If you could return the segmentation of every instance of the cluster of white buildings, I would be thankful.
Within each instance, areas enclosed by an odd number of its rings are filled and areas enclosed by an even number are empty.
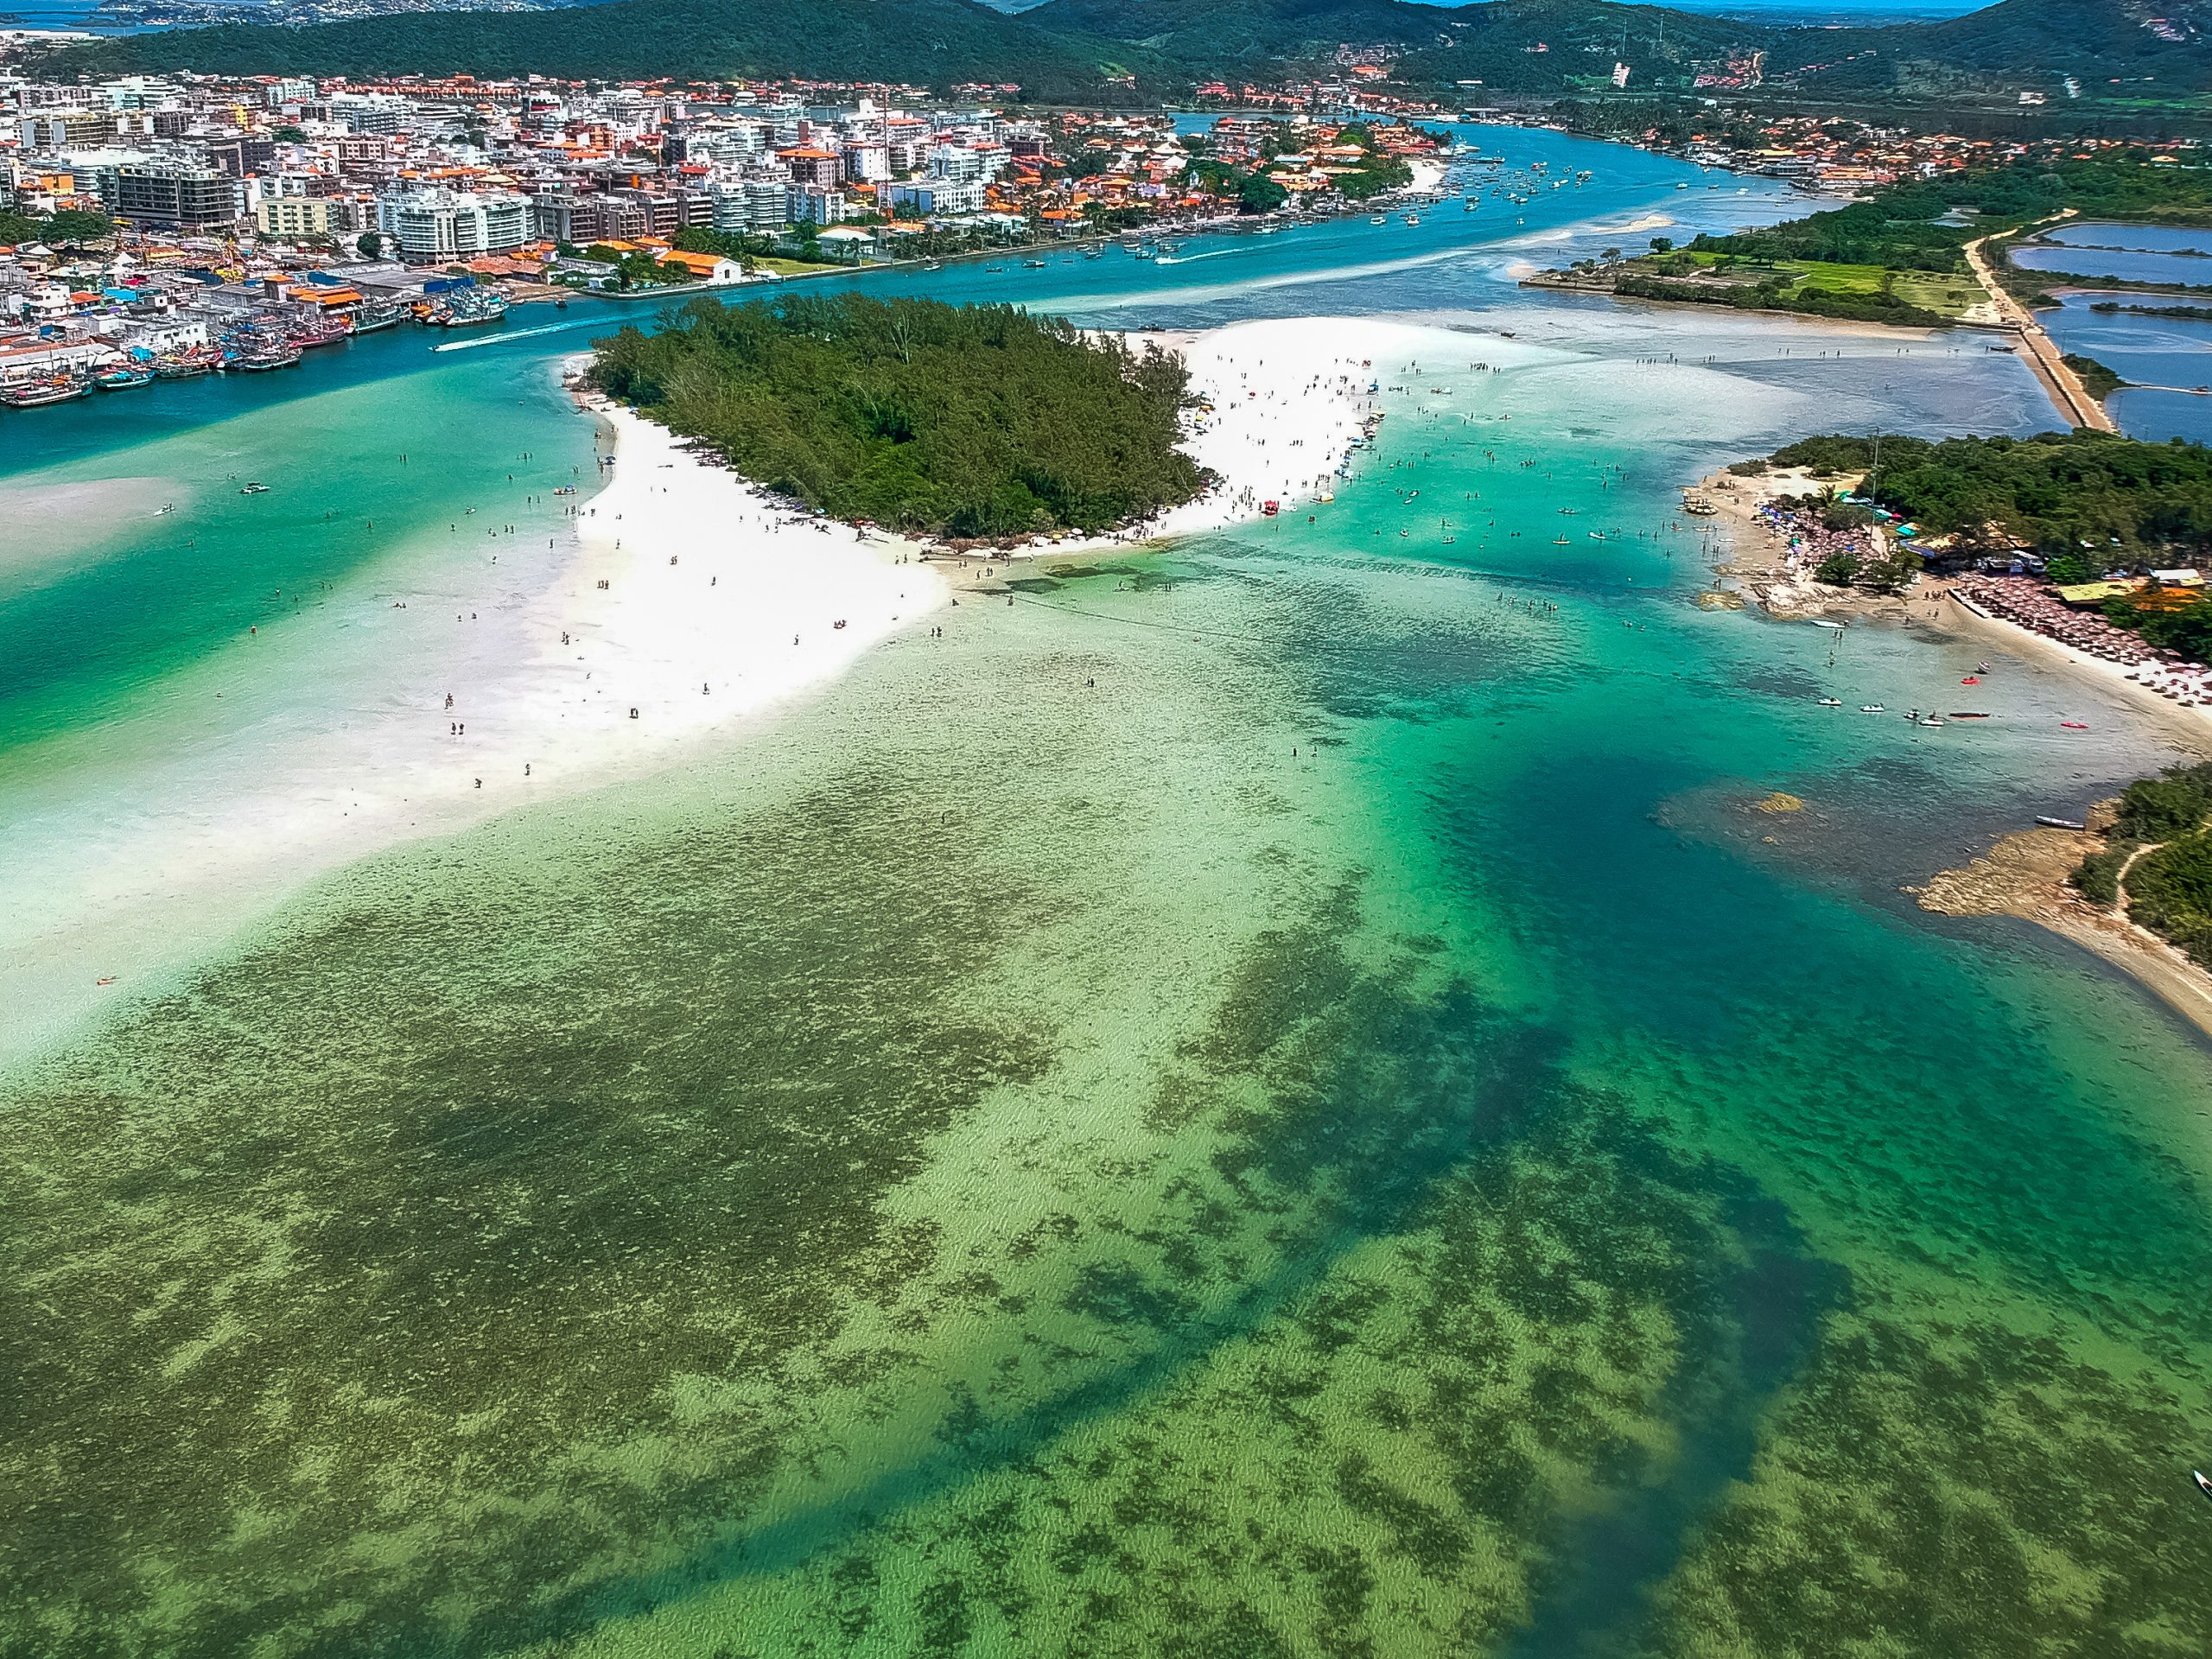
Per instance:
[[[730,233],[779,233],[802,224],[824,228],[876,213],[941,221],[970,219],[991,211],[990,191],[1018,154],[1045,155],[1047,131],[985,110],[896,106],[866,96],[824,105],[773,89],[730,88],[710,94],[530,82],[490,86],[467,81],[361,86],[276,76],[245,81],[133,76],[92,86],[0,78],[0,207],[35,213],[71,207],[96,209],[136,232],[352,245],[373,235],[405,260],[428,262],[512,252],[539,243],[586,246],[706,226]]]

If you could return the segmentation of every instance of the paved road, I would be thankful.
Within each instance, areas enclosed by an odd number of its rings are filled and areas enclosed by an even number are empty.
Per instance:
[[[1972,271],[1991,299],[2003,321],[2017,334],[2018,349],[2062,415],[2074,426],[2115,433],[2119,427],[2100,401],[2089,394],[2037,321],[1999,284],[1980,250],[1985,238],[1968,242],[1962,250]],[[2071,216],[2070,209],[2056,218]]]

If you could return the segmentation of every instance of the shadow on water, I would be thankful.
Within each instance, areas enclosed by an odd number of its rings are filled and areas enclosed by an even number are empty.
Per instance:
[[[1266,939],[1219,1021],[1263,1028],[1211,1038],[1185,1052],[1192,1070],[1217,1080],[1264,1076],[1271,1099],[1211,1161],[1216,1198],[1288,1235],[1273,1270],[1255,1274],[1214,1312],[1202,1311],[1187,1281],[1142,1264],[1096,1262],[1079,1270],[1057,1308],[1103,1338],[1149,1343],[1137,1356],[995,1421],[957,1389],[928,1446],[851,1490],[702,1549],[680,1567],[589,1588],[518,1616],[534,1636],[571,1635],[741,1580],[762,1582],[822,1562],[873,1529],[984,1477],[1009,1472],[1042,1478],[1056,1441],[1135,1409],[1262,1328],[1300,1319],[1300,1306],[1363,1244],[1433,1227],[1463,1232],[1454,1206],[1503,1217],[1516,1212],[1513,1168],[1533,1160],[1574,1198],[1617,1212],[1596,1225],[1693,1228],[1665,1236],[1692,1267],[1659,1291],[1681,1320],[1685,1351],[1699,1356],[1659,1412],[1681,1419],[1672,1478],[1630,1496],[1566,1545],[1575,1564],[1546,1601],[1521,1654],[1583,1654],[1630,1624],[1646,1585],[1674,1564],[1709,1501],[1748,1465],[1762,1409],[1809,1349],[1817,1319],[1841,1285],[1841,1270],[1804,1258],[1783,1211],[1736,1173],[1683,1154],[1623,1104],[1565,1076],[1556,1033],[1491,1009],[1461,980],[1420,995],[1408,964],[1372,974],[1354,969],[1320,928]],[[1558,1267],[1499,1268],[1487,1294],[1567,1328],[1588,1312],[1561,1294]],[[1464,1469],[1452,1479],[1478,1514],[1542,1541],[1563,1523],[1555,1509],[1516,1494],[1492,1509]],[[1448,1277],[1414,1287],[1432,1306],[1464,1301],[1466,1282]],[[1451,1463],[1455,1423],[1435,1452]],[[1198,1228],[1173,1245],[1205,1249]]]
[[[1664,1479],[1630,1491],[1609,1510],[1591,1518],[1557,1553],[1559,1563],[1529,1624],[1504,1650],[1505,1659],[1607,1659],[1632,1651],[1653,1592],[1687,1556],[1699,1527],[1731,1483],[1750,1476],[1766,1408],[1812,1355],[1823,1313],[1847,1300],[1848,1275],[1842,1268],[1802,1255],[1796,1230],[1777,1203],[1758,1198],[1741,1205],[1734,1224],[1753,1254],[1728,1277],[1729,1332],[1702,1367],[1686,1375],[1673,1391],[1681,1442]]]
[[[1081,1274],[1062,1309],[1112,1327],[1149,1329],[1158,1344],[1139,1357],[993,1424],[957,1403],[938,1433],[938,1446],[836,1497],[703,1551],[684,1566],[639,1580],[581,1591],[527,1622],[535,1635],[569,1634],[608,1619],[632,1616],[735,1578],[765,1578],[804,1566],[855,1534],[963,1483],[1025,1465],[1073,1429],[1109,1417],[1200,1365],[1209,1356],[1281,1316],[1357,1245],[1406,1226],[1438,1185],[1470,1163],[1504,1152],[1528,1118],[1567,1108],[1580,1094],[1559,1071],[1557,1039],[1537,1026],[1516,1025],[1481,1004],[1464,983],[1419,1001],[1350,970],[1325,941],[1311,937],[1272,941],[1287,962],[1254,971],[1274,981],[1255,995],[1297,1001],[1334,992],[1354,1007],[1309,1002],[1306,1018],[1384,1024],[1388,1046],[1319,1045],[1321,1075],[1305,1077],[1244,1139],[1212,1160],[1234,1197],[1255,1211],[1282,1216],[1318,1196],[1313,1216],[1274,1271],[1246,1285],[1217,1317],[1198,1316],[1186,1291],[1139,1271],[1092,1268]]]

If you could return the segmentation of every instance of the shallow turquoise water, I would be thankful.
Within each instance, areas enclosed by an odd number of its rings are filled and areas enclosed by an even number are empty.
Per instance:
[[[2205,1046],[2133,988],[2024,927],[1927,918],[1897,890],[2035,811],[2079,805],[2166,753],[2089,691],[2006,656],[1979,693],[1998,720],[1933,732],[1855,711],[1950,698],[1974,652],[1896,625],[1831,632],[1696,607],[1707,555],[1671,515],[1679,482],[1813,429],[2037,430],[2048,413],[2010,358],[1771,322],[1543,300],[1511,286],[1512,248],[1437,216],[1367,243],[1364,224],[1215,247],[1166,271],[1076,258],[1040,273],[943,273],[953,293],[1020,295],[1121,327],[1371,311],[1446,326],[1335,505],[1101,569],[1044,567],[1000,602],[944,612],[944,639],[897,639],[784,721],[645,779],[362,860],[215,944],[185,974],[0,1079],[9,1282],[0,1648],[60,1653],[2194,1653],[2212,1638],[2212,1545],[2185,1471],[2212,1438]],[[455,353],[364,353],[274,410],[103,450],[58,423],[17,479],[131,472],[207,480],[169,529],[58,557],[2,610],[10,800],[116,800],[207,738],[199,692],[343,697],[376,658],[378,582],[444,560],[454,512],[582,464],[589,433],[543,390],[555,337]],[[1569,209],[1574,249],[1684,198],[1669,165],[1535,133],[1510,140],[1607,170]],[[235,654],[248,615],[319,677]],[[216,489],[219,469],[289,481],[267,498]],[[321,602],[272,611],[262,589],[299,585]]]

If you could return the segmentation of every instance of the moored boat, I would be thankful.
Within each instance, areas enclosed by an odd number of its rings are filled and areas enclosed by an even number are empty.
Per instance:
[[[65,377],[57,377],[0,385],[0,405],[17,409],[38,407],[87,396],[92,389],[90,380]]]
[[[156,359],[153,372],[156,378],[175,379],[192,378],[208,373],[219,366],[220,354],[212,347],[193,347],[183,352],[163,356]]]
[[[504,296],[479,288],[455,294],[432,308],[426,320],[434,326],[451,327],[481,325],[499,321],[505,315],[509,303]]]
[[[379,331],[397,326],[409,313],[403,304],[394,302],[379,305],[365,303],[354,312],[352,332],[357,334]]]
[[[299,346],[284,343],[257,345],[226,357],[219,366],[226,372],[257,372],[296,366],[301,362],[302,354]]]

